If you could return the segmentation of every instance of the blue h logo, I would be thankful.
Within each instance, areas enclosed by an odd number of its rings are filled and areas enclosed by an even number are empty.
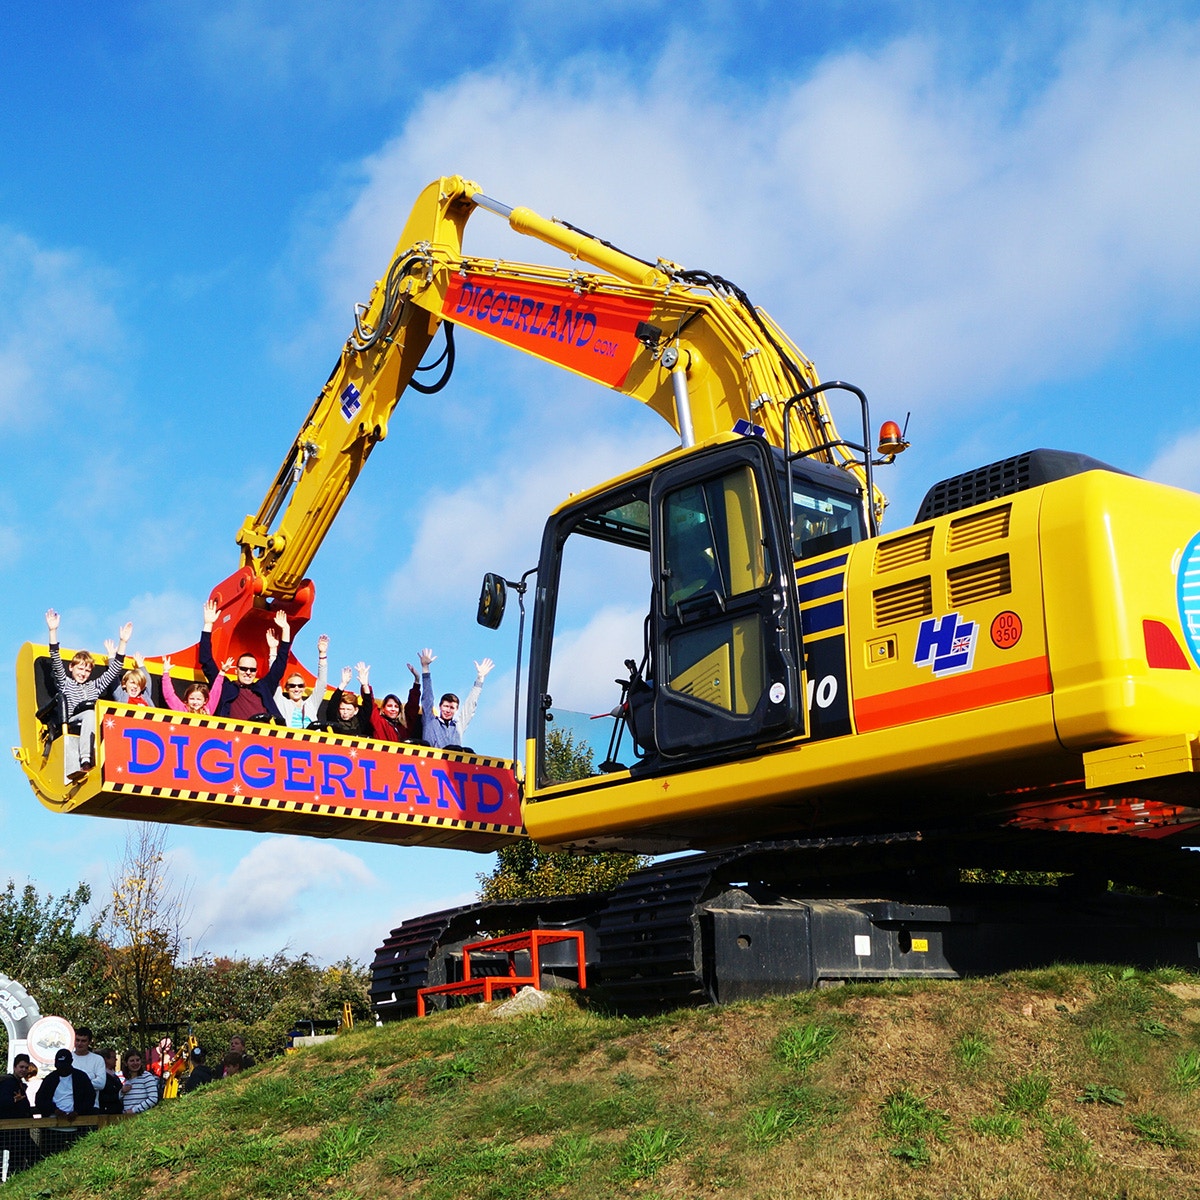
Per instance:
[[[340,395],[340,407],[343,417],[349,422],[361,406],[359,389],[352,383],[348,383]]]
[[[923,620],[919,629],[913,664],[920,666],[931,666],[935,677],[971,669],[975,650],[977,627],[976,622],[962,621],[958,613],[951,613],[939,618],[930,618]]]

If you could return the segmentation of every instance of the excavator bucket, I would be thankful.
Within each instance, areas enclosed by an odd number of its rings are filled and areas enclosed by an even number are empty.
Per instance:
[[[54,731],[39,716],[52,698],[47,647],[26,643],[19,652],[17,668],[18,713],[21,743],[13,752],[40,801],[50,810],[147,821],[413,845],[426,845],[490,852],[524,834],[517,767],[510,761],[463,753],[103,701],[97,705],[97,762],[83,779],[64,778],[63,744],[70,731]],[[160,695],[161,674],[148,662],[152,699]]]

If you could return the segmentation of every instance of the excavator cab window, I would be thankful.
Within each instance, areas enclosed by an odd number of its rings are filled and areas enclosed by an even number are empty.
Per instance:
[[[630,683],[626,660],[643,663],[646,653],[646,630],[651,591],[649,483],[643,480],[559,513],[547,528],[538,575],[538,605],[531,650],[534,703],[530,708],[530,729],[537,742],[538,786],[567,781],[564,769],[573,776],[610,774],[635,765],[642,756],[630,733],[624,701]]]
[[[775,456],[780,491],[786,506],[790,505],[793,554],[796,561],[812,558],[838,550],[863,540],[868,535],[862,488],[844,471],[811,458],[793,456],[789,490],[789,475],[781,450]]]
[[[792,486],[793,530],[794,553],[797,559],[810,558],[851,545],[865,536],[861,499],[843,495],[813,485],[797,477]]]

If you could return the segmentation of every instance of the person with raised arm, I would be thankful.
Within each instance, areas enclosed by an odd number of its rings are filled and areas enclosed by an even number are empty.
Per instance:
[[[476,675],[474,683],[462,704],[455,693],[444,693],[435,709],[433,699],[433,689],[429,667],[436,657],[429,647],[418,652],[421,664],[423,736],[426,743],[435,748],[464,748],[463,741],[467,728],[474,715],[486,676],[495,666],[490,657],[475,663]]]
[[[239,655],[236,662],[236,676],[234,680],[225,679],[222,685],[220,700],[215,711],[217,716],[249,721],[269,722],[276,721],[282,723],[282,717],[275,703],[274,694],[286,669],[291,643],[290,625],[286,613],[279,609],[275,614],[274,622],[280,631],[278,656],[264,677],[259,678],[257,657],[247,652]],[[216,603],[209,599],[204,605],[204,624],[199,645],[199,662],[209,683],[213,684],[221,673],[212,656],[212,628],[219,611]]]
[[[58,701],[61,724],[68,735],[64,739],[64,775],[67,782],[80,782],[95,763],[95,704],[117,681],[122,673],[125,649],[132,634],[132,623],[128,622],[120,628],[118,645],[103,672],[93,680],[94,657],[87,651],[79,651],[74,655],[68,668],[64,665],[58,643],[59,614],[50,608],[45,615],[48,631],[48,643],[51,671]],[[73,725],[78,727],[78,737],[69,736]]]
[[[170,657],[163,657],[162,685],[164,699],[168,707],[175,711],[213,714],[219,705],[225,682],[225,675],[234,669],[234,659],[231,655],[220,663],[220,672],[210,685],[202,681],[191,681],[182,686],[182,699],[177,691],[171,678],[172,662]]]
[[[361,660],[356,666],[362,699],[360,704],[348,686],[351,679],[351,669],[346,667],[342,669],[341,689],[332,696],[330,702],[330,714],[323,727],[330,732],[346,736],[370,737],[371,733],[370,715],[373,707],[373,697],[369,682],[370,667]]]
[[[317,639],[318,657],[318,669],[315,686],[310,694],[306,695],[307,685],[302,675],[295,671],[289,672],[282,686],[275,692],[274,699],[285,724],[292,728],[304,729],[313,726],[317,721],[319,708],[324,698],[328,675],[328,635],[322,634]],[[279,640],[273,629],[268,629],[269,661],[273,666],[278,654]]]
[[[371,736],[381,740],[412,743],[421,740],[421,724],[419,675],[410,662],[408,667],[414,678],[406,701],[402,704],[397,695],[389,693],[380,704],[371,709]]]
[[[137,706],[154,707],[150,690],[150,681],[149,674],[145,667],[144,655],[132,654],[136,667],[124,671],[113,697],[117,702]],[[106,639],[104,645],[111,660],[116,654],[116,644],[110,639]]]

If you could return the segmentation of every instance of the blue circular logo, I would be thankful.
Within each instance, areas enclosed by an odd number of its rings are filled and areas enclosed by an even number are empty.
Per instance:
[[[1193,660],[1200,666],[1200,534],[1196,534],[1190,541],[1184,551],[1178,567],[1177,582],[1177,606],[1186,643]]]

